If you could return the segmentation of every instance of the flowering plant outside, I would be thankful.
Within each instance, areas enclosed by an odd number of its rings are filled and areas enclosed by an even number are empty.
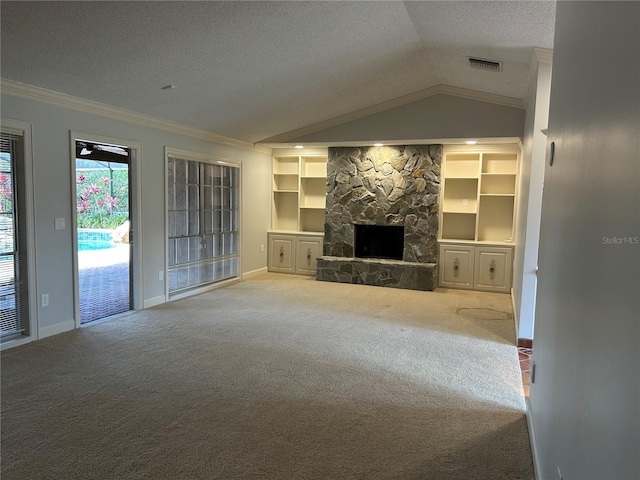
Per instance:
[[[12,213],[12,208],[13,194],[11,186],[11,179],[6,173],[2,172],[0,175],[0,213]]]
[[[111,178],[104,175],[104,170],[96,169],[82,172],[77,174],[76,179],[78,227],[83,228],[102,228],[113,229],[128,219],[128,173],[124,171],[114,170]]]

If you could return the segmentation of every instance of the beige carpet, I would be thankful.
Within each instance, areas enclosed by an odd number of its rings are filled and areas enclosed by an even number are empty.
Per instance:
[[[429,292],[318,282],[306,277],[268,274],[222,289],[92,325],[2,353],[2,479],[357,479],[512,480],[533,478],[532,465],[509,295],[447,290]]]

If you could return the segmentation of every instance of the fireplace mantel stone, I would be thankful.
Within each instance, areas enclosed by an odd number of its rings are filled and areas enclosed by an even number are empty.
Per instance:
[[[422,290],[432,290],[436,285],[436,277],[438,253],[438,231],[439,195],[442,153],[442,145],[408,145],[376,147],[332,147],[328,149],[327,182],[323,252],[325,256],[318,259],[317,280],[339,281]],[[405,232],[402,261],[354,258],[354,224],[373,225],[403,225]]]

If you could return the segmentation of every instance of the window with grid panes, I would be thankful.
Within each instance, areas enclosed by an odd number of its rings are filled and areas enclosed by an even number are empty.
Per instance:
[[[237,277],[239,272],[239,166],[219,163],[209,163],[173,157],[169,156],[168,163],[168,288],[170,297],[193,288]]]

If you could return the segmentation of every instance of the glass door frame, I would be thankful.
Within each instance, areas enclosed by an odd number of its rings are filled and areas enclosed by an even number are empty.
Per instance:
[[[141,219],[141,178],[142,144],[139,142],[79,132],[71,131],[70,136],[71,181],[71,198],[72,202],[71,215],[73,259],[74,297],[74,310],[75,328],[81,327],[80,307],[78,255],[76,192],[76,141],[82,141],[119,146],[131,150],[129,169],[131,191],[129,208],[131,240],[132,245],[130,265],[131,271],[131,304],[133,310],[139,310],[143,308],[142,298],[144,290],[141,272],[142,244]]]

